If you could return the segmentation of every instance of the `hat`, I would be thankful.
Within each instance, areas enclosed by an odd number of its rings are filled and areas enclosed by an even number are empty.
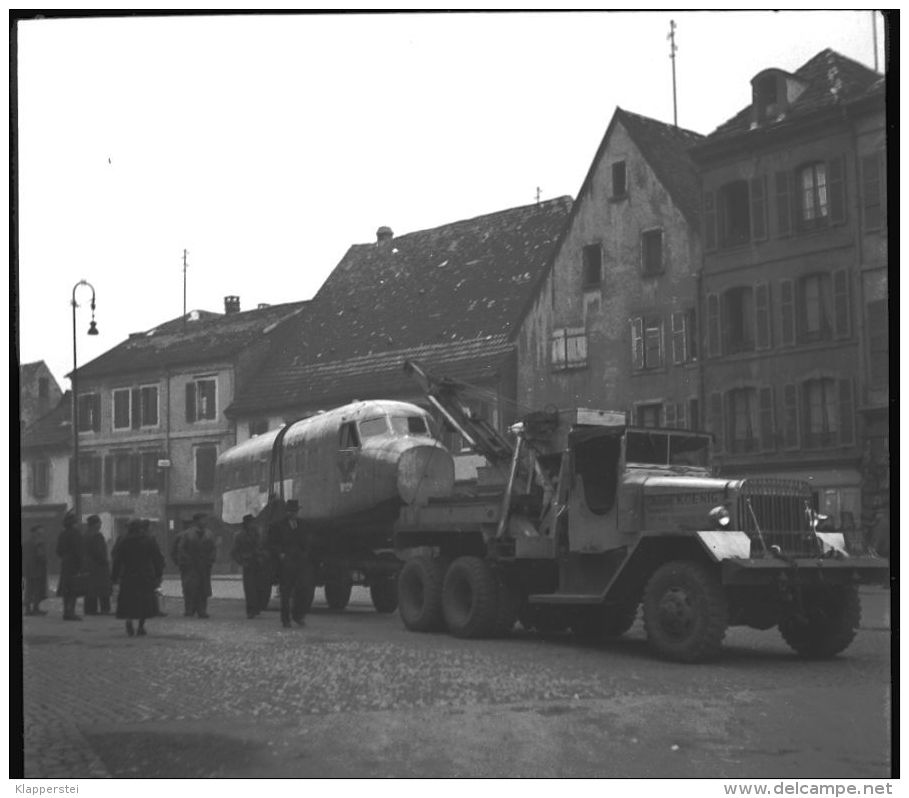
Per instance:
[[[87,524],[90,525],[96,524],[101,525],[101,521],[100,516],[92,514],[87,519]]]
[[[242,523],[246,524],[247,522],[251,522],[255,521],[255,517],[251,514],[245,514],[242,519]]]
[[[286,501],[286,510],[290,512],[299,510],[299,505],[298,501],[294,499],[291,499]]]

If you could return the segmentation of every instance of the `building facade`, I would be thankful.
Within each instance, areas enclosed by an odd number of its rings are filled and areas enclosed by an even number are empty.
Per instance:
[[[708,425],[715,436],[721,473],[795,477],[810,482],[820,510],[830,516],[832,525],[856,539],[867,526],[872,502],[863,461],[886,448],[886,413],[877,412],[886,403],[886,222],[883,169],[885,146],[882,76],[827,49],[792,74],[776,69],[765,69],[752,80],[752,103],[691,150],[701,173],[704,258],[701,316],[704,321],[704,388]]]
[[[58,405],[62,395],[62,390],[44,361],[35,362],[21,365],[19,369],[20,425],[20,432],[48,413]]]

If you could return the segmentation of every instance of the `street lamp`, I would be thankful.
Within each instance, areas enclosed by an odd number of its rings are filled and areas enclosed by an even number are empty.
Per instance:
[[[71,377],[72,399],[72,424],[74,457],[73,476],[73,509],[77,523],[81,523],[81,512],[80,501],[81,495],[79,477],[79,435],[78,412],[77,360],[76,308],[79,307],[76,301],[76,290],[81,286],[86,286],[92,290],[91,305],[92,317],[87,334],[95,337],[98,333],[94,315],[96,304],[94,287],[84,279],[77,282],[73,288],[71,301],[73,322],[73,369]]]

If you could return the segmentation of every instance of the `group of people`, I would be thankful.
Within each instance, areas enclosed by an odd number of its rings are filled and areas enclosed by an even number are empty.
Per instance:
[[[81,621],[75,610],[78,598],[83,595],[85,615],[110,614],[113,584],[118,584],[116,617],[125,621],[128,636],[145,636],[145,620],[161,614],[157,595],[164,573],[164,558],[146,519],[130,519],[125,534],[117,540],[109,555],[99,516],[88,517],[86,533],[82,533],[75,515],[70,511],[64,518],[56,549],[61,564],[57,593],[63,600],[63,620]],[[234,540],[230,557],[241,566],[247,618],[254,618],[267,607],[273,582],[279,583],[282,625],[289,629],[292,620],[301,626],[311,603],[314,586],[311,533],[298,517],[298,501],[272,498],[261,517],[267,534],[261,535],[254,516],[246,515]],[[169,554],[180,571],[185,617],[208,618],[207,603],[211,593],[211,571],[216,558],[216,544],[203,513],[195,514],[192,525],[175,537]],[[45,615],[39,604],[47,597],[47,554],[42,525],[33,526],[23,546],[24,605],[26,615]]]

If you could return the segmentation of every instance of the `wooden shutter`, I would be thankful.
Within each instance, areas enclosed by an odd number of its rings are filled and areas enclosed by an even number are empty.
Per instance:
[[[769,386],[759,388],[760,440],[760,447],[762,451],[772,451],[775,447],[775,432],[773,398],[773,388]]]
[[[849,337],[850,328],[850,317],[848,272],[844,270],[835,270],[833,274],[834,318],[834,333],[837,338]]]
[[[852,380],[848,378],[839,380],[839,404],[840,426],[840,444],[845,445],[850,445],[854,443],[854,409]]]
[[[715,294],[707,294],[707,355],[714,358],[720,354],[720,326],[719,297]]]
[[[194,422],[196,419],[196,385],[193,381],[186,384],[186,399],[185,403],[186,409],[186,418],[187,422]]]
[[[846,221],[846,191],[844,175],[844,159],[840,157],[831,160],[828,164],[827,173],[828,177],[829,211],[831,224],[840,224]]]
[[[687,336],[686,331],[687,311],[676,311],[671,314],[672,357],[674,364],[682,364],[686,362],[687,358]]]
[[[792,280],[781,280],[780,286],[781,341],[781,345],[793,345],[795,342],[795,314],[794,285]]]
[[[766,182],[764,176],[760,176],[750,180],[751,212],[751,231],[753,240],[764,240],[767,236],[767,219]]]
[[[632,363],[633,369],[638,370],[644,368],[644,349],[643,326],[643,317],[636,317],[631,320],[631,337]]]
[[[755,286],[755,311],[756,333],[756,349],[766,349],[771,347],[771,328],[770,295],[769,285],[766,283],[760,283]]]
[[[710,412],[709,427],[714,434],[715,442],[715,447],[717,451],[723,451],[723,442],[724,438],[723,433],[723,419],[722,396],[719,392],[710,394]]]
[[[141,395],[139,389],[135,388],[130,391],[131,399],[131,425],[132,429],[140,429],[142,419],[141,404]]]
[[[799,439],[798,428],[799,430],[798,397],[797,387],[793,384],[784,385],[783,394],[784,420],[783,425],[783,440],[785,448],[797,448]]]
[[[132,453],[129,457],[130,481],[130,494],[138,494],[141,489],[141,455]]]
[[[711,251],[717,249],[717,226],[716,197],[714,191],[704,191],[703,196],[704,220],[704,243],[705,251]]]
[[[114,461],[114,457],[111,455],[104,455],[104,492],[109,495],[113,493],[113,483]]]
[[[99,432],[101,428],[101,395],[96,393],[91,395],[92,417],[92,431]]]
[[[777,237],[788,236],[792,230],[792,208],[790,182],[790,173],[786,171],[781,171],[775,173],[776,219]]]
[[[889,382],[889,337],[888,308],[887,299],[873,301],[868,303],[866,312],[869,347],[869,368],[870,388],[879,389],[887,387]]]

